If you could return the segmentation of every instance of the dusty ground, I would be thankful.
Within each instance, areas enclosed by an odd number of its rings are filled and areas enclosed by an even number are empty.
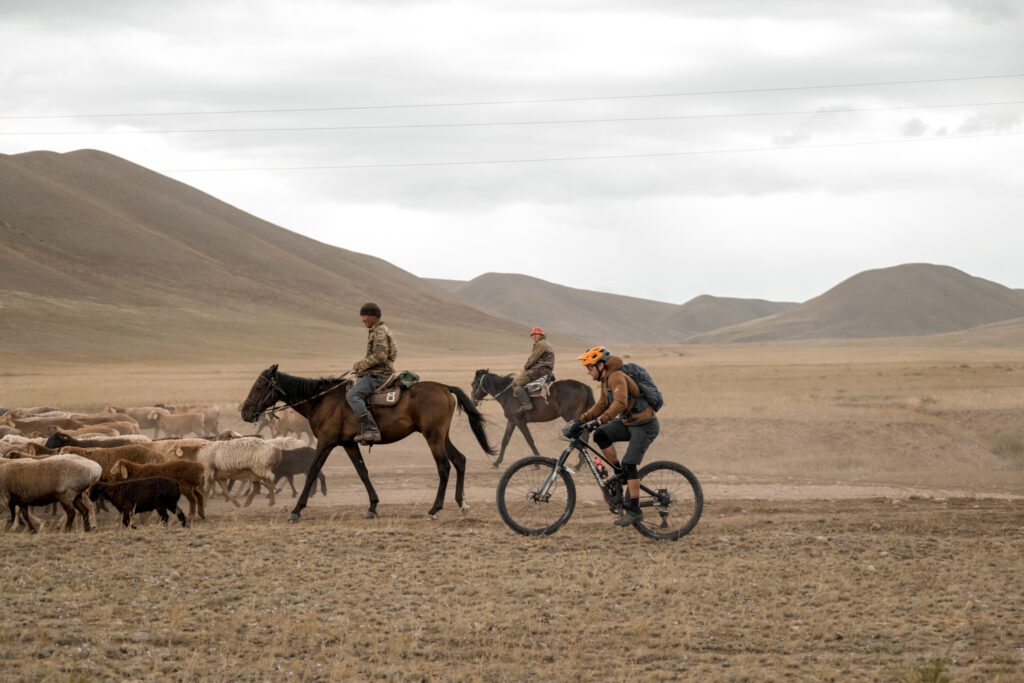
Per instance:
[[[601,680],[942,680],[1024,680],[1024,619],[1019,578],[1024,546],[1024,351],[966,349],[747,348],[741,349],[649,349],[633,351],[667,391],[662,432],[648,459],[677,459],[690,467],[705,484],[706,513],[693,533],[677,543],[656,543],[612,526],[590,483],[577,474],[581,502],[571,522],[550,538],[522,538],[504,527],[492,502],[498,475],[459,415],[452,439],[468,457],[467,513],[458,512],[450,493],[436,521],[425,519],[438,479],[419,437],[376,449],[366,458],[381,501],[379,520],[363,520],[366,495],[340,450],[327,463],[329,497],[314,496],[299,525],[286,524],[290,492],[240,511],[219,499],[210,504],[210,519],[192,529],[145,527],[125,533],[113,516],[101,518],[98,533],[61,535],[52,521],[40,535],[2,534],[0,648],[5,680],[338,680],[369,678],[401,680],[519,680],[530,678]],[[165,400],[216,400],[228,409],[242,397],[262,366],[219,369],[138,368],[119,374],[43,367],[7,374],[0,404],[80,406]],[[497,367],[494,359],[424,359],[411,366],[425,377],[467,386],[475,367]],[[553,456],[562,446],[553,423],[534,430],[542,453]],[[502,425],[494,403],[486,403],[494,441]],[[504,464],[529,453],[517,434]]]

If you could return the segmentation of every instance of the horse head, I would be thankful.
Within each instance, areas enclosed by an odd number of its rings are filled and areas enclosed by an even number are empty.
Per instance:
[[[479,405],[487,394],[487,392],[483,386],[483,378],[489,374],[489,369],[480,369],[476,371],[471,387],[471,397],[475,406],[479,406]]]
[[[278,365],[276,363],[262,372],[252,386],[248,395],[242,403],[240,410],[241,417],[245,422],[254,423],[258,420],[259,416],[278,401],[280,390],[277,380],[277,373]]]

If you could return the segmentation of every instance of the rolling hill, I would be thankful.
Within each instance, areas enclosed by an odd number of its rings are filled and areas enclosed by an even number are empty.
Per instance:
[[[725,343],[820,339],[855,339],[933,335],[965,330],[1024,316],[1024,297],[1021,292],[987,280],[971,276],[952,267],[928,264],[906,264],[888,268],[865,271],[853,276],[819,296],[787,311],[692,337],[686,341],[693,343]]]
[[[720,343],[934,336],[937,343],[1024,344],[1024,293],[941,265],[909,264],[859,273],[804,304],[702,295],[680,305],[573,288],[518,274],[487,273],[467,282],[419,278],[379,258],[323,244],[266,222],[186,185],[109,154],[84,149],[65,154],[41,152],[0,156],[0,356],[9,364],[46,358],[63,362],[309,358],[360,353],[366,337],[356,311],[365,300],[380,303],[404,350],[423,353],[526,352],[530,326],[546,327],[556,345]]]
[[[72,358],[192,358],[204,355],[260,354],[283,349],[300,356],[366,343],[357,308],[368,299],[379,303],[407,346],[455,349],[476,343],[509,344],[527,334],[522,325],[478,311],[448,293],[380,259],[330,246],[277,227],[190,187],[101,151],[83,150],[65,154],[38,152],[0,157],[0,316],[4,328],[0,351],[16,355],[28,351]]]
[[[568,287],[520,274],[488,273],[469,281],[431,280],[434,284],[451,292],[474,307],[530,326],[539,325],[552,334],[568,335],[592,340],[596,343],[632,342],[653,343],[678,343],[692,335],[787,310],[798,305],[760,300],[716,297],[703,295],[679,305]]]

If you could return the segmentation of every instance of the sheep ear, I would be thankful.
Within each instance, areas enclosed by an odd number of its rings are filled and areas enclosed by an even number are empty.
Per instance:
[[[179,446],[175,446],[172,452],[172,453],[175,457],[179,458],[183,455],[183,451],[181,447]]]

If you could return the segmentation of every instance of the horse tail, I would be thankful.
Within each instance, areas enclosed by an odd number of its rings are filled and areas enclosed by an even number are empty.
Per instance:
[[[484,451],[490,455],[494,456],[498,453],[495,448],[489,444],[484,426],[486,424],[486,420],[482,413],[475,407],[471,399],[463,390],[456,386],[447,386],[448,390],[457,398],[457,407],[460,412],[465,412],[469,420],[471,429],[479,444]]]

